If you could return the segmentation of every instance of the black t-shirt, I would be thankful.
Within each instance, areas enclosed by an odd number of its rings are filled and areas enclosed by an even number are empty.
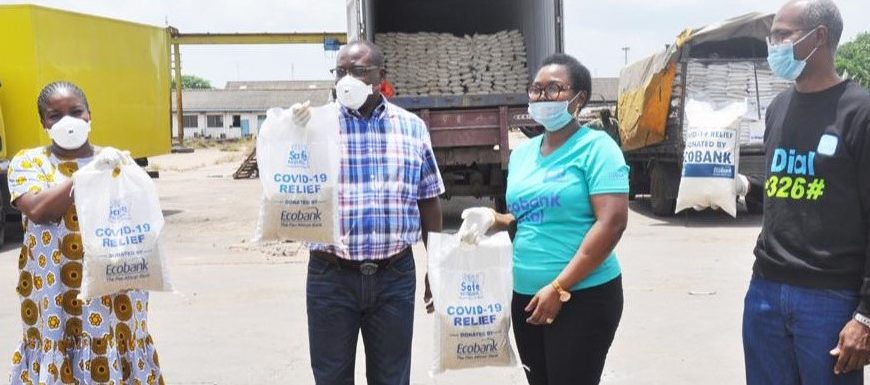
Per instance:
[[[763,225],[755,250],[755,273],[766,279],[802,287],[837,289],[860,289],[861,301],[858,311],[870,315],[870,248],[867,243],[870,238],[870,93],[852,81],[845,81],[829,89],[813,93],[800,93],[793,88],[777,96],[767,109],[765,141],[767,168],[766,181],[755,180],[752,189],[763,194],[764,208]]]

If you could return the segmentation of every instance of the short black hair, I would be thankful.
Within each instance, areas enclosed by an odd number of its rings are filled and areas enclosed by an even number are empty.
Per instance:
[[[90,112],[88,101],[83,91],[76,85],[67,81],[55,81],[47,85],[41,90],[37,99],[37,106],[39,115],[41,119],[44,119],[44,115],[49,103],[49,99],[59,93],[65,92],[70,93],[81,99],[86,109]]]
[[[591,75],[588,69],[577,59],[570,55],[562,53],[555,53],[544,59],[542,67],[550,65],[561,65],[567,67],[571,81],[571,86],[576,92],[586,91],[586,99],[580,107],[582,109],[590,99],[592,91],[592,84]]]
[[[809,30],[822,26],[826,27],[828,31],[828,44],[832,50],[836,51],[843,32],[843,20],[838,8],[834,2],[830,0],[807,0],[799,17],[799,21],[802,27]]]
[[[375,44],[369,41],[365,40],[354,40],[356,41],[349,42],[346,47],[348,48],[354,46],[363,46],[369,49],[370,53],[370,58],[371,64],[378,67],[383,68],[385,64],[385,57],[383,51]]]

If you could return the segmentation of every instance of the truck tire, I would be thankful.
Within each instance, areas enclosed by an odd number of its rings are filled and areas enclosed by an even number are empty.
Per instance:
[[[651,209],[654,215],[662,217],[669,217],[675,215],[676,201],[676,193],[678,189],[679,177],[679,172],[676,165],[672,163],[658,162],[652,168],[650,175],[650,195]]]
[[[18,211],[11,207],[11,196],[7,184],[4,182],[0,188],[0,199],[2,199],[2,203],[0,203],[0,248],[5,244],[6,231],[7,225],[17,225],[19,230],[21,227],[21,220],[16,220],[16,215],[13,215]],[[5,181],[8,177],[7,171],[0,172],[0,177]],[[13,230],[12,235],[16,235],[20,232]]]
[[[0,247],[1,247],[5,244],[6,228],[8,223],[7,220],[7,213],[5,208],[0,207]]]

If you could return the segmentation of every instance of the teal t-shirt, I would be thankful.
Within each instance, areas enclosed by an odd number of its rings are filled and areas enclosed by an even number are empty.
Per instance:
[[[517,218],[517,231],[514,241],[514,290],[520,294],[533,295],[556,278],[576,254],[587,233],[596,220],[590,197],[597,194],[628,193],[628,168],[620,149],[606,133],[583,126],[557,150],[544,157],[540,151],[543,135],[534,138],[515,149],[510,156],[506,197],[509,211]],[[620,268],[614,252],[602,264],[569,290],[576,290],[601,285],[619,276]]]

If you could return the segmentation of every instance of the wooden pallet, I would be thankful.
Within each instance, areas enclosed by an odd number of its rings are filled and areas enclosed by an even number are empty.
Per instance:
[[[258,166],[256,156],[256,146],[254,146],[251,151],[251,152],[233,175],[233,179],[253,179],[258,178],[259,174]]]

